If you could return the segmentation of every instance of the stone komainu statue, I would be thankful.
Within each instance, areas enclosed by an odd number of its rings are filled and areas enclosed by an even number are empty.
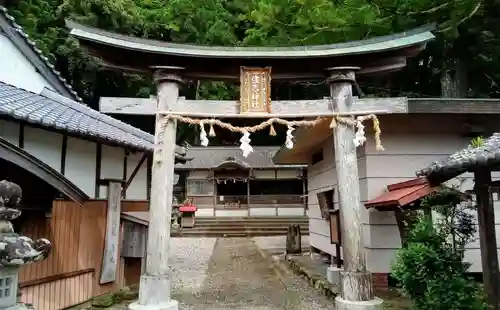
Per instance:
[[[34,241],[27,237],[18,235],[14,231],[11,221],[19,217],[21,213],[18,206],[22,198],[22,189],[16,184],[4,180],[0,182],[0,267],[9,267],[20,266],[45,259],[49,254],[52,248],[51,244],[47,239],[43,238]]]

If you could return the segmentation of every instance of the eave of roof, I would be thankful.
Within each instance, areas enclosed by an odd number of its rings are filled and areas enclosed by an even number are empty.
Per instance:
[[[146,226],[150,225],[149,224],[149,220],[150,214],[149,216],[149,211],[132,211],[128,212],[123,212],[121,213],[121,217],[122,219],[127,220],[134,223]]]
[[[276,165],[271,161],[274,154],[279,147],[271,146],[253,146],[254,150],[246,159],[242,155],[242,151],[236,146],[229,145],[227,146],[189,147],[188,149],[189,155],[193,157],[193,160],[183,165],[176,165],[175,168],[184,170],[209,169],[213,169],[220,164],[225,162],[230,157],[234,158],[235,161],[243,163],[250,168],[255,169],[272,169],[276,168],[287,169],[305,168],[305,165]]]
[[[491,171],[500,167],[500,133],[496,133],[484,140],[481,145],[475,146],[471,145],[441,160],[431,163],[428,167],[416,172],[417,176],[424,176],[434,183],[441,183],[449,180],[465,172],[471,172],[478,167],[490,167]]]
[[[387,186],[388,191],[380,195],[379,196],[364,203],[366,208],[397,208],[406,206],[438,190],[438,187],[431,186],[425,178],[418,178],[407,181],[393,184]]]
[[[174,43],[129,36],[87,26],[69,20],[65,23],[71,30],[70,34],[81,40],[86,40],[102,44],[133,50],[154,53],[191,57],[226,58],[253,58],[258,59],[281,58],[304,58],[338,56],[370,53],[388,51],[425,43],[435,37],[430,31],[435,29],[435,25],[428,25],[400,33],[363,40],[334,44],[305,46],[283,47],[239,47],[217,46],[206,46]]]
[[[0,116],[56,131],[70,134],[90,140],[96,140],[105,144],[127,147],[133,150],[152,152],[154,148],[154,137],[150,134],[72,100],[49,90],[44,90],[40,95],[0,81]],[[175,149],[176,157],[176,163],[182,164],[193,159],[186,156],[186,148],[177,145]]]
[[[146,150],[151,151],[153,148],[153,136],[134,127],[92,109],[88,107],[56,93],[45,89],[40,95],[2,82],[0,82],[0,115],[55,130],[65,132],[86,138],[99,140],[105,144],[109,143],[129,147],[136,150]]]
[[[79,102],[83,102],[77,93],[67,81],[62,77],[60,72],[56,70],[53,64],[49,60],[29,37],[22,27],[16,23],[14,18],[10,15],[5,7],[0,6],[0,28],[12,42],[27,58],[38,71],[42,75],[60,92],[64,95],[73,99]]]

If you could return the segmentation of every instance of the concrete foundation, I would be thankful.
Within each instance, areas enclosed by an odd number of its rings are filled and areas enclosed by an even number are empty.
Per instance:
[[[339,296],[338,295],[335,299],[335,309],[338,310],[382,310],[383,308],[383,300],[379,298],[375,297],[374,299],[367,301],[351,301],[345,300]]]
[[[130,304],[128,307],[129,310],[177,310],[179,309],[179,305],[177,301],[173,300],[170,301],[170,302],[153,305],[142,305],[137,302]]]
[[[327,281],[332,284],[335,285],[340,285],[341,275],[341,271],[343,271],[343,268],[333,267],[335,266],[331,266],[327,268]]]
[[[171,275],[156,276],[142,275],[140,281],[139,300],[136,302],[129,305],[129,310],[179,310],[178,302],[170,299],[171,291]]]

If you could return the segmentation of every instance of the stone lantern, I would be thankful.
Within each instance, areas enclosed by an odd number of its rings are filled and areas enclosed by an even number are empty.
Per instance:
[[[35,241],[27,237],[15,233],[11,221],[17,218],[22,214],[19,208],[19,204],[22,198],[22,190],[17,184],[3,180],[0,183],[0,310],[8,309],[15,310],[30,309],[27,305],[23,304],[17,299],[18,295],[18,276],[20,267],[29,264],[45,259],[51,251],[51,243],[46,239],[42,238]]]

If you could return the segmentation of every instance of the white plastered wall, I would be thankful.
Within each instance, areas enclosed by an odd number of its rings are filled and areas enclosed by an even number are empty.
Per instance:
[[[382,141],[385,148],[383,152],[376,152],[372,134],[368,134],[368,140],[365,146],[358,149],[358,161],[361,197],[362,202],[375,198],[386,190],[387,185],[408,180],[416,177],[415,172],[427,166],[433,161],[441,159],[467,146],[470,139],[463,137],[460,132],[464,116],[433,116],[398,116],[381,118],[382,130]],[[401,245],[399,233],[393,212],[362,209],[363,235],[368,268],[371,272],[382,273],[388,273],[397,251]],[[333,146],[333,136],[322,143],[323,154],[324,160],[314,165],[308,165],[308,191],[310,231],[310,245],[330,254],[335,254],[334,246],[330,244],[328,222],[321,218],[316,193],[333,188],[336,194],[335,203],[338,203],[336,174],[334,165]],[[465,255],[465,260],[471,263],[470,272],[481,272],[481,265],[479,243],[477,239],[467,246],[468,250]],[[497,245],[500,245],[500,201],[498,196],[494,195],[497,230]],[[465,179],[461,190],[472,190],[473,183],[472,174],[464,174],[459,177]],[[495,131],[494,117],[489,117],[479,122],[491,131]],[[500,173],[493,172],[493,179],[500,179]],[[447,183],[458,184],[457,178]]]

